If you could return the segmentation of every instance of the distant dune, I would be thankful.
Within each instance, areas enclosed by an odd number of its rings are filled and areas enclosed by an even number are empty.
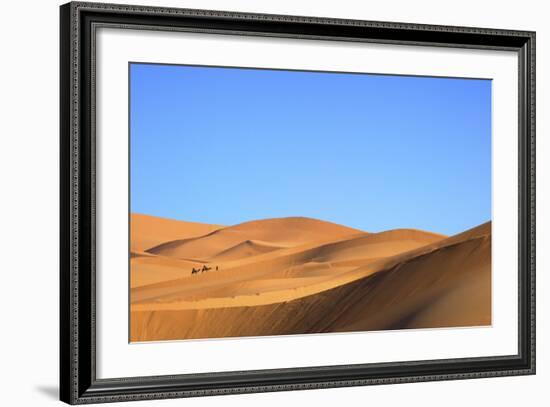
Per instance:
[[[491,325],[491,222],[452,237],[411,229],[402,229],[376,233],[369,233],[327,222],[306,218],[288,218],[260,220],[227,227],[174,221],[134,214],[131,219],[142,227],[132,228],[131,284],[131,312],[130,341],[142,341],[378,330]]]
[[[261,254],[266,253],[284,248],[284,246],[274,244],[258,240],[246,240],[222,251],[211,258],[211,261],[219,262],[236,260]]]
[[[139,214],[131,214],[130,222],[131,240],[131,251],[144,251],[165,242],[177,239],[182,239],[200,236],[221,228],[221,226],[204,224],[191,222],[185,222]]]
[[[161,244],[148,250],[151,253],[159,255],[180,258],[208,258],[216,255],[229,248],[250,240],[255,240],[283,246],[295,246],[304,243],[325,238],[334,238],[349,235],[360,231],[328,222],[305,218],[281,218],[248,222],[224,228],[219,228],[211,233],[199,237],[175,239]]]

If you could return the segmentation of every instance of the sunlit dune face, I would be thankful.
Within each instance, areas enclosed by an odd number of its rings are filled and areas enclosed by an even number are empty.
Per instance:
[[[491,325],[491,222],[452,237],[418,230],[403,229],[372,233],[310,218],[286,218],[259,220],[232,226],[209,225],[131,214],[130,286],[131,290],[131,341],[144,341],[337,332],[393,329]]]

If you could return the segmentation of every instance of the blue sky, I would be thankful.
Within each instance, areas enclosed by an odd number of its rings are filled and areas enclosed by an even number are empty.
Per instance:
[[[130,124],[131,212],[191,221],[228,225],[255,219],[292,216],[308,216],[371,231],[408,227],[450,234],[457,233],[491,219],[491,80],[485,80],[227,68],[142,64],[130,64]]]

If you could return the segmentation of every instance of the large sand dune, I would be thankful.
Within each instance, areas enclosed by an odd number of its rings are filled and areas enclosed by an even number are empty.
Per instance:
[[[333,332],[414,328],[489,325],[491,320],[491,222],[452,237],[411,229],[394,230],[380,233],[368,233],[335,224],[307,218],[282,218],[256,221],[225,227],[189,223],[189,230],[185,230],[186,222],[177,222],[182,234],[175,230],[163,243],[151,236],[146,239],[136,236],[138,243],[131,257],[131,341],[139,341]],[[146,230],[154,230],[154,217],[146,217],[151,226]],[[144,241],[158,243],[146,249]]]
[[[294,246],[304,243],[325,238],[335,238],[360,232],[357,230],[331,223],[307,218],[282,218],[278,219],[268,219],[260,221],[253,221],[216,230],[203,236],[191,238],[175,239],[161,244],[148,250],[150,253],[179,258],[208,258],[249,240],[255,240],[282,246]]]
[[[177,239],[182,239],[200,236],[218,229],[222,226],[189,222],[185,222],[169,219],[156,217],[140,214],[131,214],[130,220],[131,246],[131,251],[144,251],[165,242]]]

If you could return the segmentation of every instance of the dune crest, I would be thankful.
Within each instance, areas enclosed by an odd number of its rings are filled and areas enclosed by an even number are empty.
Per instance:
[[[190,231],[170,235],[171,239],[145,250],[134,250],[131,257],[131,302],[130,341],[139,341],[273,335],[437,327],[490,325],[491,321],[491,222],[450,237],[413,229],[400,229],[377,233],[367,233],[343,226],[308,218],[283,218],[254,221],[222,228],[216,226],[202,234],[196,224],[191,224]]]
[[[285,246],[278,245],[258,240],[248,239],[220,252],[211,258],[211,261],[221,262],[239,259],[258,255],[285,248]]]
[[[321,239],[341,237],[361,232],[355,229],[328,222],[321,221],[309,218],[297,217],[289,217],[246,222],[236,225],[218,229],[204,235],[190,238],[177,239],[165,242],[149,249],[148,252],[159,255],[180,258],[187,258],[191,257],[207,259],[248,240],[254,240],[270,244],[285,246],[293,246]]]
[[[164,242],[179,238],[190,238],[203,235],[223,227],[219,225],[213,225],[194,222],[188,222],[164,218],[141,214],[133,213],[130,215],[131,251],[145,251]]]

